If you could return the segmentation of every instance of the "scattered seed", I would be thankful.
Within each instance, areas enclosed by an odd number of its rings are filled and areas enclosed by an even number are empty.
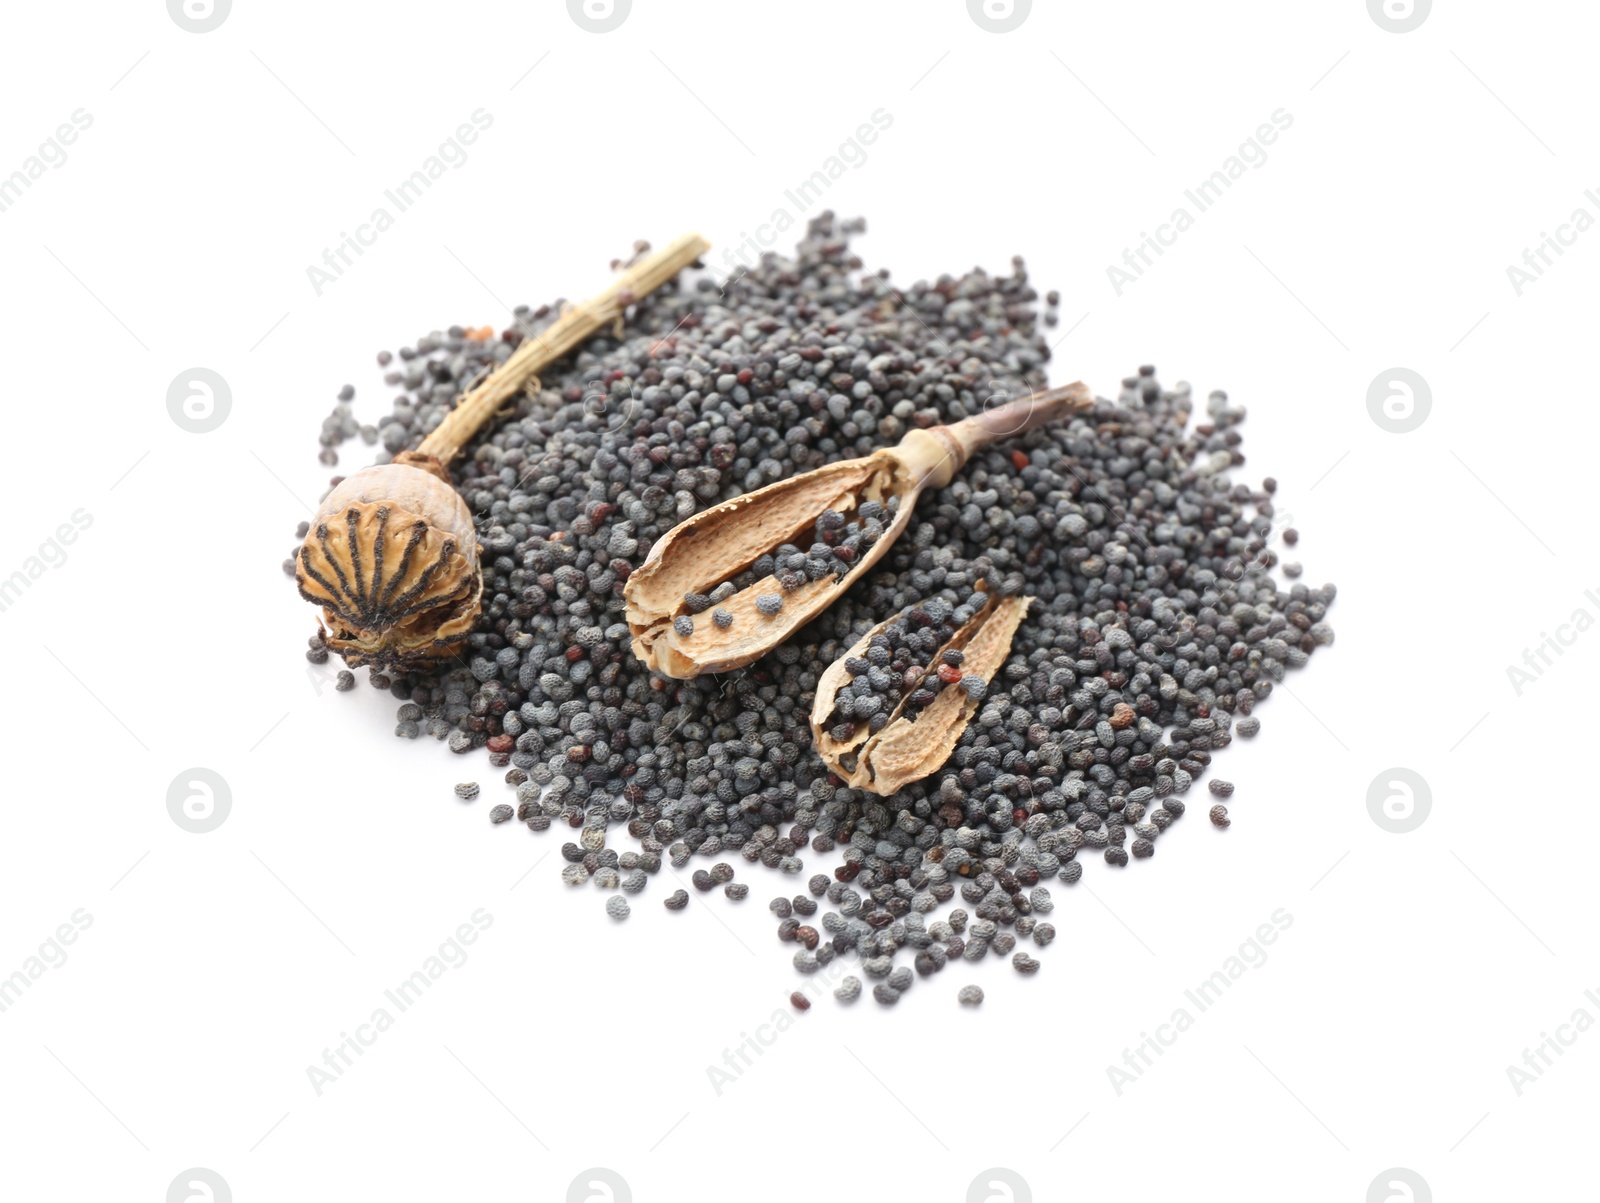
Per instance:
[[[622,585],[671,527],[705,508],[974,412],[974,380],[996,380],[1017,397],[1044,385],[1045,316],[1021,265],[898,288],[859,267],[849,241],[858,228],[828,214],[811,221],[794,256],[772,254],[719,289],[683,281],[636,300],[620,333],[609,330],[545,374],[538,404],[520,398],[451,467],[482,547],[484,609],[459,659],[422,673],[378,664],[368,681],[396,697],[398,736],[435,736],[460,755],[483,751],[517,791],[514,815],[534,830],[563,830],[562,880],[636,892],[667,863],[689,874],[695,889],[748,897],[730,869],[736,857],[807,881],[800,901],[777,899],[772,911],[803,973],[853,951],[880,993],[949,962],[1054,940],[1046,880],[1080,881],[1085,847],[1117,866],[1147,855],[1231,738],[1260,732],[1251,711],[1335,634],[1326,620],[1337,591],[1274,578],[1271,534],[1276,482],[1236,483],[1244,411],[1223,394],[1163,387],[1148,364],[1085,415],[984,450],[918,506],[899,539],[853,589],[759,663],[731,673],[666,683],[635,660],[618,606]],[[850,732],[929,705],[946,689],[961,689],[976,711],[946,765],[901,794],[879,799],[839,785],[814,753],[804,700],[834,657],[891,614],[910,620],[860,657],[836,721]],[[850,498],[725,582],[695,582],[673,626],[686,638],[703,612],[720,631],[733,625],[730,599],[751,589],[758,614],[778,615],[788,594],[858,564],[896,519],[893,505]],[[519,308],[498,338],[455,326],[380,357],[398,399],[371,431],[380,460],[414,449],[467,387],[558,316],[546,306]],[[986,681],[946,638],[992,596],[1041,598],[1017,632],[1004,666]],[[323,452],[363,432],[337,407],[323,426]],[[596,422],[596,393],[629,400],[628,422]],[[682,910],[690,893],[677,889],[663,905]],[[318,638],[307,653],[326,660],[330,645]],[[820,897],[834,908],[809,927]]]

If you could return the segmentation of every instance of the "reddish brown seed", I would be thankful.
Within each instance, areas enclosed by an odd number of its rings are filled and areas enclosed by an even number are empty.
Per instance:
[[[800,991],[796,991],[791,994],[790,999],[791,1005],[797,1010],[802,1012],[808,1010],[811,1004],[809,999]]]
[[[953,684],[959,681],[963,674],[961,668],[946,664],[940,664],[937,670],[938,678],[945,684]]]
[[[820,938],[817,930],[809,925],[800,925],[794,934],[796,940],[801,943],[809,950],[815,950]]]

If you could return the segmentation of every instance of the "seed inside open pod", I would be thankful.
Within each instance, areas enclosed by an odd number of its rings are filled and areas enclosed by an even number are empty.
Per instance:
[[[904,529],[912,509],[903,499],[913,487],[901,462],[887,450],[856,460],[842,462],[716,506],[674,529],[653,548],[649,560],[631,575],[627,584],[628,616],[638,657],[676,679],[729,670],[753,662],[779,644],[827,606],[882,555]],[[840,530],[871,525],[870,536],[819,543],[819,525],[831,525],[830,514]],[[698,596],[710,599],[716,610],[696,614]]]
[[[1006,404],[948,426],[911,430],[896,446],[818,469],[715,506],[681,523],[653,545],[645,562],[631,574],[625,587],[626,615],[637,657],[666,676],[682,679],[746,666],[782,643],[862,577],[904,531],[921,490],[946,486],[977,449],[1086,409],[1094,402],[1086,385],[1076,384]],[[772,562],[773,571],[750,572],[788,542],[802,552],[815,544],[811,535],[830,510],[845,521],[865,525],[864,509],[874,503],[893,516],[874,539],[832,554],[845,568],[814,576],[803,567]],[[709,597],[721,613],[704,613],[698,599]]]
[[[913,633],[938,628],[943,616],[927,612],[932,603],[907,608],[902,614],[873,628],[825,671],[819,683],[810,720],[815,746],[827,766],[849,785],[886,797],[934,772],[948,760],[966,726],[981,706],[989,681],[1005,662],[1014,635],[1034,598],[985,595],[986,599],[922,665],[904,678],[896,703],[886,714],[875,705],[862,706],[853,699],[868,695],[856,685],[857,677],[893,669],[896,644],[922,650],[926,640]],[[894,681],[887,692],[894,696]]]

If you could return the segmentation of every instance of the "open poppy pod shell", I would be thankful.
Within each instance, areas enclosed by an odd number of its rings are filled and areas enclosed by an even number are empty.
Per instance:
[[[848,662],[865,656],[874,638],[896,620],[892,619],[873,627],[823,673],[817,688],[811,719],[814,745],[826,765],[849,786],[887,797],[936,771],[946,763],[981,704],[954,683],[941,688],[932,702],[914,713],[903,698],[881,730],[873,732],[866,723],[858,723],[848,739],[834,739],[828,726],[839,692],[851,678]],[[989,682],[1006,661],[1015,634],[1034,599],[1021,596],[993,597],[941,648],[963,652],[963,675],[976,675]]]
[[[393,462],[355,472],[330,491],[313,520],[295,563],[300,596],[322,607],[323,641],[352,667],[405,670],[460,653],[480,612],[482,585],[477,538],[471,513],[436,458],[405,452]]]

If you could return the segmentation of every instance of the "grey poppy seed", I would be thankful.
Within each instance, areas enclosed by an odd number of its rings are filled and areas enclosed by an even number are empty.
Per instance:
[[[731,900],[748,895],[729,862],[813,877],[780,916],[807,972],[848,951],[886,964],[880,985],[933,972],[952,956],[1008,955],[1018,939],[1053,940],[1038,882],[1081,880],[1080,849],[1094,847],[1113,865],[1153,852],[1154,837],[1184,812],[1178,800],[1233,737],[1259,733],[1253,710],[1332,639],[1332,586],[1308,587],[1270,549],[1275,483],[1235,484],[1245,409],[1219,392],[1203,407],[1188,386],[1163,387],[1148,364],[1089,412],[978,451],[944,488],[928,490],[896,543],[838,599],[755,666],[680,682],[652,676],[633,655],[623,596],[627,581],[678,522],[780,480],[884,448],[906,434],[971,415],[974,381],[995,379],[1013,397],[1044,387],[1048,320],[1024,271],[973,272],[894,290],[854,260],[853,224],[819,212],[792,255],[774,253],[718,287],[681,280],[631,302],[626,318],[542,373],[540,401],[496,415],[449,470],[475,522],[483,574],[482,613],[456,658],[417,671],[379,663],[368,679],[401,704],[397,735],[431,735],[514,773],[516,818],[574,841],[562,877],[636,894],[665,861]],[[842,786],[813,752],[807,705],[823,672],[874,627],[889,623],[862,651],[827,728],[842,739],[884,732],[895,715],[912,722],[975,657],[947,643],[992,597],[1036,597],[1001,666],[954,681],[977,710],[943,767],[899,795],[884,799]],[[849,573],[902,512],[899,499],[848,498],[717,586],[693,581],[673,630],[687,640],[701,612],[728,631],[734,595],[767,587],[755,609],[769,619],[811,583]],[[424,336],[392,358],[393,412],[370,427],[380,459],[415,449],[469,387],[559,316],[549,305],[518,308],[496,339],[455,327]],[[323,423],[325,452],[362,432],[346,406]],[[638,854],[607,847],[607,829],[637,842]],[[839,909],[805,927],[821,895]],[[319,637],[309,654],[325,659],[333,649]]]

